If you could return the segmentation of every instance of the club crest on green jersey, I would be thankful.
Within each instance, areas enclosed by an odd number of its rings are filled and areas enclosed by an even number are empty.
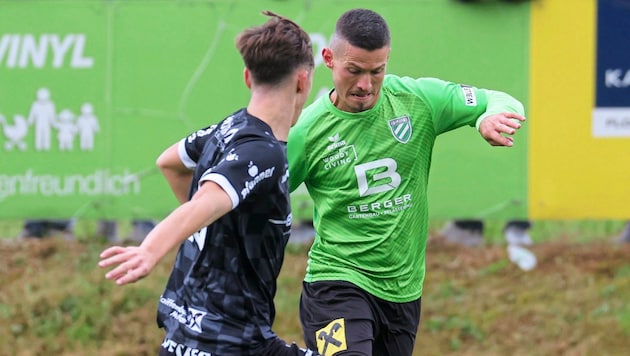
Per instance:
[[[403,116],[389,120],[388,124],[393,135],[398,141],[402,143],[406,143],[410,140],[412,133],[412,127],[411,122],[408,116]]]

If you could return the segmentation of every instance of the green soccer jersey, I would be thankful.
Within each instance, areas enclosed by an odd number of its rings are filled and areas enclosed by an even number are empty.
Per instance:
[[[310,251],[305,281],[341,280],[351,282],[379,298],[393,302],[408,302],[421,297],[425,271],[425,256],[428,227],[427,186],[433,146],[437,135],[465,125],[475,126],[476,121],[490,114],[507,111],[522,113],[522,105],[506,94],[443,81],[435,78],[423,78],[417,79],[387,75],[384,80],[380,98],[372,109],[357,114],[339,111],[331,102],[328,95],[321,97],[304,110],[297,124],[291,129],[288,144],[291,189],[295,190],[303,181],[314,203],[313,221],[316,235]]]

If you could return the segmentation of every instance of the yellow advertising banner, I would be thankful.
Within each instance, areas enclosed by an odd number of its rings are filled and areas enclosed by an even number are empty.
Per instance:
[[[614,62],[629,53],[621,52],[617,55],[613,52],[630,44],[630,38],[623,35],[630,33],[630,7],[614,9],[621,3],[607,0],[591,1],[556,0],[531,2],[530,83],[530,100],[529,187],[528,191],[529,215],[531,219],[630,219],[630,116],[627,111],[630,106],[630,95],[625,94],[630,88],[630,72],[630,61]],[[605,106],[603,117],[599,101]],[[624,21],[623,10],[628,14]]]

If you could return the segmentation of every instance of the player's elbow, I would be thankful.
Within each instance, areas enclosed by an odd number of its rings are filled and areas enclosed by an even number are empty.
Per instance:
[[[155,164],[161,172],[172,171],[186,173],[190,171],[184,164],[180,158],[177,149],[177,145],[173,145],[160,154],[156,160]]]
[[[155,164],[160,171],[163,172],[168,169],[170,163],[166,156],[165,158],[165,153],[163,153],[159,155],[155,162]]]

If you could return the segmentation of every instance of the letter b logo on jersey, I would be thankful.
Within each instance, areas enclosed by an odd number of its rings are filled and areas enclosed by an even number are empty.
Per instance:
[[[396,161],[390,158],[386,158],[358,165],[354,167],[357,178],[359,193],[361,197],[391,190],[399,186],[401,182],[401,177],[396,171],[397,165]]]

